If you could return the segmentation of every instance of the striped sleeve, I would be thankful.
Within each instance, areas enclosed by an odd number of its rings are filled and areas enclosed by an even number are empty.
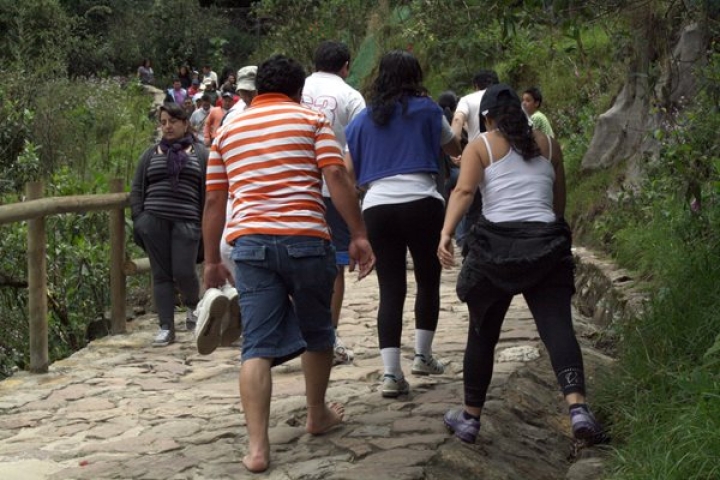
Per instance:
[[[218,142],[214,141],[211,147],[207,168],[206,179],[206,191],[211,191],[228,190],[229,184],[227,173],[222,157],[218,148]]]
[[[337,165],[344,166],[342,151],[330,124],[326,117],[323,114],[320,119],[315,138],[315,155],[320,169],[324,168],[331,165]]]
[[[325,207],[320,190],[322,179],[321,168],[333,165],[344,165],[341,149],[325,116],[289,101],[288,97],[269,94],[253,102],[253,106],[238,115],[220,129],[211,149],[207,174],[207,190],[228,189],[233,200],[232,217],[228,223],[226,240],[230,242],[237,236],[255,234],[288,235],[307,235],[329,239],[329,232],[325,219]]]

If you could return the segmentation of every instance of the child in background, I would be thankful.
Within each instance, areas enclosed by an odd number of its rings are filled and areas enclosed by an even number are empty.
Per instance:
[[[543,98],[539,88],[535,87],[531,87],[523,92],[522,99],[522,108],[530,119],[534,128],[554,138],[554,133],[549,121],[545,115],[539,110],[542,104]]]

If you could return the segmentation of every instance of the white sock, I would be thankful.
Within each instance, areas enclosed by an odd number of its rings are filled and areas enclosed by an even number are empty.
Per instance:
[[[384,373],[387,374],[392,375],[398,380],[404,377],[401,366],[400,357],[400,348],[382,348],[380,351],[384,367]]]
[[[426,359],[432,358],[432,345],[435,333],[434,331],[418,329],[416,329],[415,334],[415,353],[422,355]]]

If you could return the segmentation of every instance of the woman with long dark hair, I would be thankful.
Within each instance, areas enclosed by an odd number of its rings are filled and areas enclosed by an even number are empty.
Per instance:
[[[404,51],[393,51],[384,55],[380,62],[378,75],[373,84],[368,107],[354,118],[346,130],[350,162],[360,186],[366,189],[362,207],[370,241],[377,258],[376,267],[380,290],[378,318],[379,345],[384,366],[384,374],[381,392],[383,397],[396,397],[410,392],[400,363],[403,307],[407,292],[406,259],[408,249],[413,260],[417,291],[415,302],[415,357],[411,370],[416,375],[442,374],[445,366],[432,356],[432,343],[438,322],[441,267],[435,253],[444,214],[444,200],[437,188],[435,177],[438,173],[440,146],[450,155],[460,155],[460,146],[440,108],[427,94],[422,84],[423,72],[414,55]]]
[[[184,89],[188,89],[192,84],[192,78],[190,69],[187,65],[183,64],[178,69],[177,78],[179,78],[181,83],[181,87]]]
[[[573,328],[571,313],[571,297],[574,292],[574,266],[571,251],[571,232],[564,219],[565,203],[565,183],[562,154],[559,144],[549,136],[532,129],[522,109],[519,97],[508,85],[498,84],[487,88],[479,108],[486,122],[487,132],[469,144],[463,153],[459,179],[450,199],[438,249],[438,258],[448,268],[454,264],[452,235],[459,220],[469,207],[479,185],[483,200],[482,215],[471,228],[466,237],[468,252],[458,279],[457,292],[460,299],[467,303],[470,317],[464,361],[464,407],[450,410],[444,417],[445,424],[464,442],[474,443],[480,427],[480,417],[493,371],[494,353],[506,312],[514,295],[522,293],[533,315],[539,334],[549,353],[552,365],[569,408],[573,432],[576,438],[592,443],[605,441],[604,433],[585,402],[585,384],[582,355]]]
[[[186,325],[187,330],[194,330],[196,319],[194,312],[199,300],[199,283],[195,268],[201,242],[201,222],[205,196],[205,178],[208,153],[204,146],[193,134],[185,111],[179,104],[167,103],[158,108],[162,138],[160,142],[147,149],[140,158],[132,184],[130,198],[134,239],[147,253],[150,261],[153,281],[153,293],[159,320],[160,328],[153,342],[153,346],[167,346],[175,341],[175,286],[176,282],[187,308]]]

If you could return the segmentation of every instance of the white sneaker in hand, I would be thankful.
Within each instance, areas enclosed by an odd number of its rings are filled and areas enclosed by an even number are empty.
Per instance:
[[[195,337],[197,349],[200,354],[205,355],[212,353],[220,343],[220,336],[223,318],[226,316],[228,310],[229,302],[228,298],[218,288],[208,288],[198,305],[196,315],[198,319],[195,331]]]
[[[227,282],[221,289],[222,293],[228,298],[228,307],[222,322],[220,346],[226,347],[230,346],[237,341],[241,334],[242,330],[239,303],[239,296],[237,290]]]

